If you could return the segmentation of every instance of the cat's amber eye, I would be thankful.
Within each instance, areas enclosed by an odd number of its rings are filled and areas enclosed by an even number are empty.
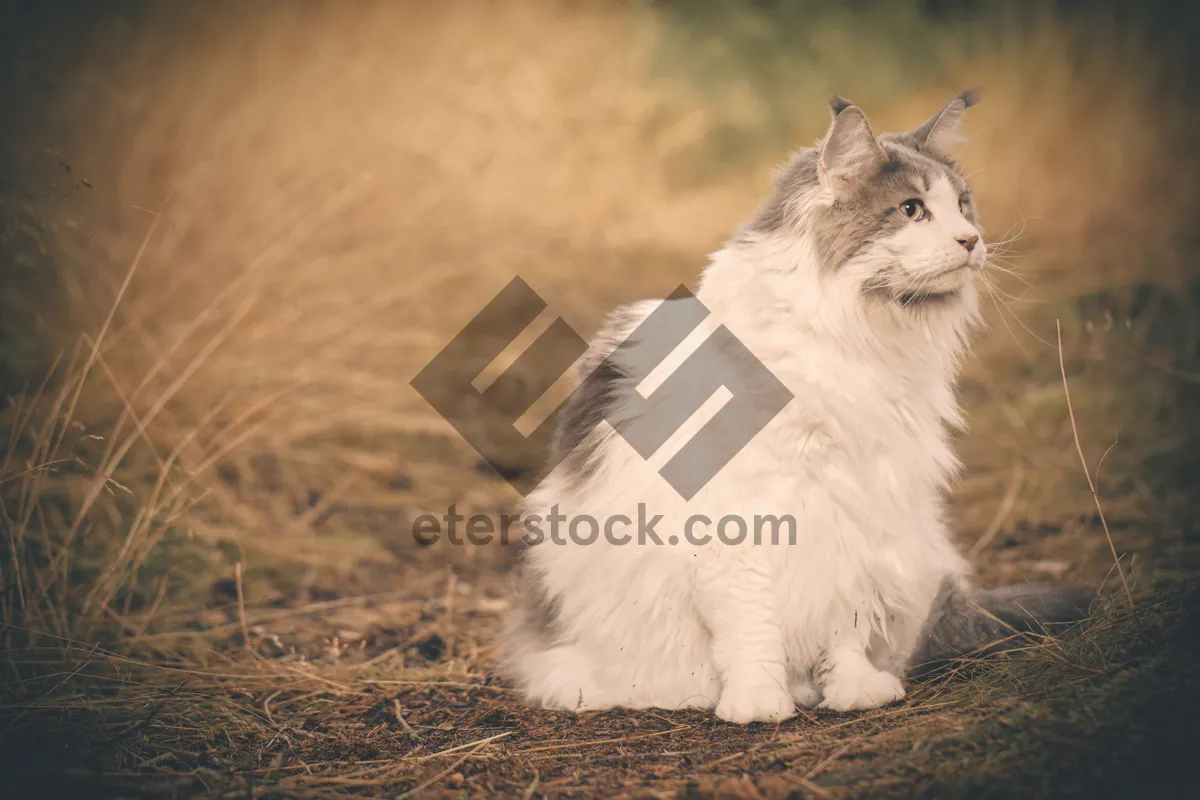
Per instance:
[[[927,210],[925,204],[919,199],[914,198],[903,202],[899,205],[900,211],[907,217],[915,221],[923,219],[927,214]]]

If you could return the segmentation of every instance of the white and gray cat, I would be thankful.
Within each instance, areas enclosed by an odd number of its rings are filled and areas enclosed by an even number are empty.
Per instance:
[[[657,537],[676,544],[627,541],[619,533],[584,544],[564,537],[530,546],[523,556],[521,595],[505,640],[505,669],[528,700],[552,708],[581,711],[613,707],[712,708],[721,719],[742,723],[781,720],[794,715],[796,704],[842,710],[875,708],[904,697],[902,679],[913,665],[973,649],[1004,633],[1001,620],[1021,621],[1024,611],[1040,607],[1048,618],[1078,609],[1079,596],[1022,589],[980,592],[968,587],[968,567],[946,529],[943,495],[959,467],[947,437],[962,421],[954,393],[957,367],[979,317],[976,281],[987,255],[968,181],[945,151],[975,94],[966,90],[914,131],[875,136],[861,108],[835,97],[829,133],[813,147],[796,153],[777,178],[774,194],[712,259],[695,297],[711,314],[664,362],[632,331],[665,301],[644,301],[614,313],[583,363],[589,383],[560,415],[556,465],[526,502],[526,516],[585,516],[611,526],[653,515]],[[736,373],[748,351],[794,396],[712,479],[686,500],[659,474],[665,458],[704,426],[700,413],[646,459],[613,426],[662,409],[687,383],[655,381],[651,372],[670,374],[719,325],[746,349],[726,352],[724,368]],[[794,541],[733,541],[694,529],[694,520],[746,519],[793,519]]]

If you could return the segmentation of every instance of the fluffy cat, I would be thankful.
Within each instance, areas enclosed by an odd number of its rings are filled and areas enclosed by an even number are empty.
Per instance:
[[[507,632],[505,670],[529,701],[551,708],[581,711],[614,707],[710,708],[731,722],[778,721],[794,715],[796,704],[844,711],[873,708],[904,698],[903,676],[915,663],[981,646],[1003,627],[969,602],[995,600],[993,611],[1017,623],[1040,593],[1011,590],[989,596],[969,589],[967,564],[954,547],[945,522],[943,495],[958,468],[947,435],[962,424],[953,383],[971,331],[979,321],[976,281],[987,255],[967,180],[944,151],[976,95],[966,90],[914,131],[875,136],[861,108],[835,96],[831,127],[815,147],[796,153],[777,177],[774,193],[723,248],[712,256],[695,298],[708,314],[686,298],[641,302],[614,313],[584,361],[585,384],[561,414],[554,467],[527,500],[525,517],[599,520],[607,535],[586,543],[560,535],[525,550],[519,602]],[[712,370],[747,375],[747,353],[763,364],[793,398],[692,496],[683,497],[660,473],[666,458],[705,426],[699,412],[646,458],[617,429],[649,418],[702,385],[665,379],[720,325],[745,347],[711,347]],[[791,519],[795,524],[788,541],[727,541],[705,526],[706,540],[691,525],[701,515],[708,520]],[[684,331],[704,320],[669,356],[634,332],[662,303]],[[633,539],[633,520],[648,517],[659,542]]]

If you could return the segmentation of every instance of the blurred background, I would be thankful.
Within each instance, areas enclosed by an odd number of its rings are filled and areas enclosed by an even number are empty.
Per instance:
[[[984,101],[967,115],[961,160],[974,186],[995,257],[985,302],[989,324],[962,381],[970,428],[959,445],[968,469],[952,500],[958,534],[988,583],[1047,577],[1097,586],[1113,577],[1114,551],[1160,580],[1191,576],[1200,568],[1196,523],[1198,338],[1196,109],[1194,91],[1196,16],[1187,2],[939,1],[366,3],[3,2],[0,137],[0,430],[4,435],[2,594],[8,646],[36,646],[40,632],[113,647],[132,633],[236,624],[236,605],[283,607],[371,591],[410,590],[478,610],[484,646],[502,602],[508,556],[500,548],[416,547],[410,521],[422,513],[512,511],[519,498],[408,385],[410,380],[513,277],[520,274],[571,326],[588,335],[612,306],[688,285],[769,188],[771,169],[824,133],[831,93],[853,98],[881,131],[913,127],[968,84],[983,87]],[[1057,324],[1083,455],[1102,497],[1114,545],[1110,548],[1075,446],[1060,369]],[[536,469],[541,453],[517,452],[511,470]],[[363,639],[371,623],[340,621],[345,638]],[[450,654],[467,644],[447,634]]]

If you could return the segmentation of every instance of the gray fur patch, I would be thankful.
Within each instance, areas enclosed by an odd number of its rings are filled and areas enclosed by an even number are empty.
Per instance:
[[[826,205],[812,202],[813,197],[822,191],[818,176],[818,148],[798,152],[779,175],[773,194],[760,208],[748,227],[751,232],[769,234],[790,231],[810,234],[823,268],[835,270],[871,243],[891,235],[908,223],[897,207],[905,200],[923,195],[936,178],[946,176],[961,195],[969,196],[968,185],[954,163],[937,154],[922,152],[907,145],[903,135],[881,137],[880,142],[888,159],[876,174],[864,177],[853,194]],[[969,201],[963,215],[975,223],[973,206]]]
[[[947,177],[962,199],[964,217],[978,225],[968,186],[956,163],[938,149],[952,136],[965,111],[979,100],[978,92],[970,88],[959,94],[914,131],[874,137],[863,113],[847,99],[834,95],[829,102],[833,120],[825,139],[812,148],[798,152],[777,175],[774,190],[739,234],[739,238],[786,233],[811,236],[822,267],[834,271],[870,244],[891,235],[909,222],[898,210],[900,202],[926,194],[938,177]],[[831,191],[835,198],[831,203],[825,198]]]
[[[518,666],[524,658],[554,646],[561,634],[561,619],[562,611],[560,599],[549,595],[539,575],[525,562],[516,574],[517,582],[513,610],[504,633],[504,656],[500,669],[518,684],[527,678]]]
[[[623,388],[628,382],[628,376],[614,363],[617,348],[625,346],[622,338],[637,321],[629,308],[620,308],[609,315],[595,341],[592,349],[579,366],[580,384],[560,410],[556,420],[548,469],[564,463],[566,474],[577,484],[592,474],[597,466],[598,451],[603,440],[596,434],[597,427],[619,400]],[[597,353],[610,351],[614,354],[602,362]]]
[[[623,354],[635,346],[653,363],[665,358],[694,328],[708,312],[685,287],[680,287],[648,317],[644,318],[631,306],[619,309],[611,314],[579,368],[581,383],[564,404],[557,417],[549,464],[551,468],[561,463],[565,465],[565,475],[577,485],[594,473],[599,464],[599,451],[605,440],[600,424],[610,413],[646,375],[632,373]],[[602,361],[600,353],[608,353]]]
[[[561,602],[559,598],[550,596],[539,577],[533,574],[532,570],[525,568],[522,575],[523,586],[518,598],[519,612],[527,632],[536,637],[538,641],[548,646],[553,643],[558,631],[558,621],[561,615]]]
[[[1088,590],[1041,584],[1034,584],[965,593],[953,581],[947,580],[942,584],[923,629],[917,649],[910,660],[909,674],[920,674],[936,667],[939,663],[969,654],[980,655],[1026,645],[1022,633],[1052,631],[1055,624],[1072,623],[1086,617],[1093,595]]]
[[[585,360],[581,366],[583,381],[564,406],[560,414],[552,447],[550,464],[564,463],[568,474],[576,481],[582,481],[594,472],[597,465],[598,451],[602,441],[596,434],[596,428],[619,399],[621,390],[628,377],[610,359],[598,364]]]
[[[833,670],[833,664],[830,658],[828,651],[821,651],[816,660],[812,668],[811,673],[813,680],[819,685],[823,686],[828,682],[830,675]]]
[[[773,192],[761,206],[746,228],[756,233],[771,234],[802,224],[802,218],[799,211],[808,195],[820,191],[817,162],[820,152],[815,148],[798,152],[777,175]]]

